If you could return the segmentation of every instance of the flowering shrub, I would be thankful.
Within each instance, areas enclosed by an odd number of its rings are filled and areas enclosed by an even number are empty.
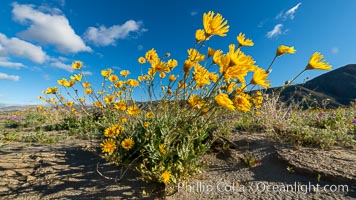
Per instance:
[[[267,79],[272,65],[276,58],[282,55],[295,53],[294,47],[280,46],[277,51],[272,63],[266,70],[257,66],[253,58],[242,51],[242,47],[255,45],[251,40],[245,38],[245,34],[240,33],[237,37],[237,44],[230,44],[227,51],[206,47],[209,41],[216,36],[226,36],[229,30],[226,20],[220,15],[211,11],[203,15],[203,28],[197,30],[195,36],[196,42],[193,48],[187,49],[187,59],[181,63],[181,73],[173,73],[179,65],[177,60],[171,58],[169,52],[162,57],[153,48],[138,58],[138,62],[147,73],[142,74],[135,79],[129,78],[131,72],[125,69],[117,73],[112,69],[101,70],[103,81],[99,90],[95,89],[82,73],[73,74],[69,79],[63,78],[57,82],[71,100],[66,100],[57,87],[48,88],[44,91],[44,95],[54,95],[54,97],[39,97],[47,102],[52,103],[72,116],[79,118],[90,117],[95,125],[103,128],[102,141],[100,146],[105,158],[110,162],[128,167],[139,171],[144,179],[163,183],[167,186],[171,186],[179,180],[199,171],[200,157],[209,150],[212,142],[218,134],[224,134],[229,132],[227,124],[221,120],[221,116],[227,116],[234,111],[245,113],[249,112],[256,113],[263,103],[263,95],[261,91],[248,91],[249,86],[267,88],[271,85]],[[322,60],[322,55],[317,52],[311,58],[303,72],[310,69],[330,69],[330,65]],[[136,101],[133,94],[134,90],[139,87],[148,94],[145,103]],[[72,64],[73,70],[81,70],[82,64],[79,60]],[[248,72],[254,73],[250,81],[246,80]]]

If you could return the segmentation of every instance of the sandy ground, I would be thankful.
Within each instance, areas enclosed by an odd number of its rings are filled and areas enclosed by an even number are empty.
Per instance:
[[[356,158],[355,149],[337,149],[330,151],[324,151],[308,148],[296,149],[269,141],[261,134],[240,133],[235,135],[234,141],[238,146],[228,151],[213,152],[208,154],[202,159],[207,168],[202,173],[195,176],[189,181],[178,183],[176,192],[165,199],[177,199],[356,199],[356,176],[355,164]],[[153,191],[155,185],[140,181],[139,176],[133,172],[128,171],[122,180],[118,181],[121,171],[116,167],[106,164],[104,160],[99,157],[95,148],[96,143],[73,140],[54,145],[15,143],[0,143],[0,199],[143,199],[162,199],[162,193],[155,193],[149,196],[143,196],[142,191]],[[252,167],[248,167],[240,158],[248,154],[258,159],[259,163]],[[109,180],[98,174],[97,169],[105,176],[115,178]],[[321,174],[318,182],[318,174]]]

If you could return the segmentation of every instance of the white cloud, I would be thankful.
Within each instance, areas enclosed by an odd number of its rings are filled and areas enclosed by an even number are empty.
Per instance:
[[[192,16],[195,16],[199,13],[197,11],[193,11],[189,14]]]
[[[20,39],[15,37],[9,38],[5,35],[1,33],[0,34],[0,45],[2,46],[0,49],[0,56],[12,55],[16,57],[25,58],[32,60],[34,62],[39,63],[43,63],[46,59],[46,54],[42,49],[42,47],[34,45],[33,44]]]
[[[118,70],[122,70],[122,68],[118,66],[112,66],[112,68]]]
[[[282,30],[283,25],[282,24],[278,24],[274,26],[273,30],[270,31],[266,34],[267,38],[272,38],[280,35],[284,33]]]
[[[14,62],[10,61],[7,57],[0,57],[0,67],[3,67],[15,69],[19,69],[23,67],[25,67],[25,65],[19,62]]]
[[[1,60],[0,58],[0,67],[4,67],[8,68],[19,69],[22,67],[26,67],[21,63],[17,62],[13,62],[5,60]]]
[[[89,27],[86,31],[84,35],[85,39],[98,46],[102,46],[115,45],[117,39],[124,39],[128,37],[131,32],[135,32],[138,33],[142,32],[147,31],[147,29],[143,29],[142,26],[142,22],[139,21],[137,22],[133,20],[129,20],[124,23],[125,24],[119,25],[114,25],[108,28],[104,27],[103,25],[98,28],[94,27]]]
[[[42,76],[44,77],[43,78],[48,81],[49,79],[50,81],[50,76],[47,74],[46,74]]]
[[[55,67],[61,69],[62,69],[68,72],[73,73],[74,69],[73,71],[71,64],[66,64],[59,61],[56,61],[49,64],[53,67]],[[92,75],[92,72],[88,71],[82,71],[82,74],[89,76]]]
[[[82,74],[87,76],[91,76],[92,74],[92,72],[88,71],[83,71]]]
[[[21,78],[20,77],[16,75],[9,75],[5,73],[0,73],[0,80],[4,80],[17,81]]]
[[[71,66],[72,65],[62,63],[62,62],[57,61],[50,64],[50,65],[57,68],[65,70],[69,72],[73,72],[73,70]]]
[[[279,19],[283,18],[285,12],[283,11],[285,10],[282,11],[274,18]]]
[[[38,67],[39,66],[35,66],[29,69],[32,71],[39,72],[43,71],[42,70],[42,68]]]
[[[75,53],[83,51],[91,51],[91,48],[85,45],[84,41],[78,36],[70,25],[68,19],[63,15],[59,13],[58,9],[48,9],[50,13],[46,13],[35,9],[33,5],[13,3],[13,8],[12,12],[14,20],[26,25],[30,24],[27,30],[19,33],[20,37],[31,41],[35,41],[43,44],[47,44],[54,45],[59,52],[66,53]]]
[[[298,9],[302,3],[300,1],[298,4],[286,11],[287,12],[281,11],[276,17],[276,19],[281,19],[285,20],[289,18],[289,19],[293,20],[295,16],[295,14]]]
[[[339,48],[337,47],[333,47],[331,51],[334,55],[335,54],[339,53]]]
[[[288,19],[289,16],[290,19],[294,19],[294,15],[297,10],[302,3],[300,1],[299,3],[290,9],[285,13],[285,15]]]

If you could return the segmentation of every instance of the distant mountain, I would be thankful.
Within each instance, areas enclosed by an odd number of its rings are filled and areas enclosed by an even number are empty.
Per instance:
[[[10,106],[8,104],[0,103],[0,109],[3,108],[8,107],[6,106]]]
[[[34,107],[37,105],[12,105],[8,104],[0,103],[0,111],[17,111],[32,107]]]
[[[329,103],[329,107],[349,106],[351,101],[356,101],[356,64],[350,64],[345,66],[344,66],[326,73],[304,83],[290,86],[284,90],[281,94],[281,100],[284,101],[289,102],[292,100],[297,101],[301,101],[305,97],[309,95],[311,99],[315,99],[318,103],[320,105],[322,101],[328,99]],[[277,91],[281,88],[272,88],[266,91],[268,93]]]

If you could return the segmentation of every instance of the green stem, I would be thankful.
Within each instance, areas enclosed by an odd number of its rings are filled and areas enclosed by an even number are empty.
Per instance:
[[[266,72],[268,72],[271,68],[277,57],[278,56],[275,56],[267,69]]]
[[[296,76],[292,79],[288,85],[292,85],[290,84],[297,79],[302,73],[306,71],[306,69],[303,70]]]
[[[278,95],[280,95],[286,88],[292,84],[292,82],[296,80],[300,75],[306,71],[306,69],[303,70],[291,80],[288,84],[284,85],[280,91],[279,91]]]

